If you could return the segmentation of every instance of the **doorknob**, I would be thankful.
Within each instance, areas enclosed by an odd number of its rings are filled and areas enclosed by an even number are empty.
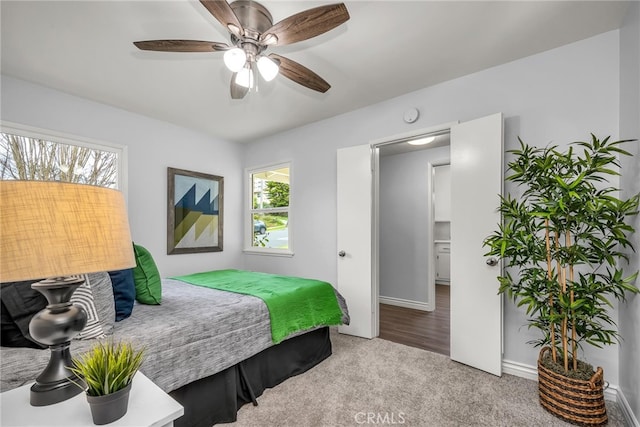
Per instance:
[[[493,257],[491,257],[486,260],[486,264],[490,266],[494,266],[498,264],[498,259]]]
[[[344,250],[340,250],[338,253],[339,256],[341,257],[345,257],[346,253]]]

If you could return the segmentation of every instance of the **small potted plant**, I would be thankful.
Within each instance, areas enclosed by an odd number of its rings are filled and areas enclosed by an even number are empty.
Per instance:
[[[111,340],[106,340],[94,345],[91,350],[73,359],[73,366],[69,369],[86,382],[86,393],[88,402],[90,406],[94,424],[99,425],[110,423],[127,414],[129,395],[133,378],[143,362],[144,350],[137,350],[129,343],[115,343]]]
[[[504,222],[483,242],[489,249],[488,255],[502,257],[505,261],[505,273],[499,277],[499,291],[526,308],[529,327],[540,330],[540,338],[530,343],[541,347],[538,363],[539,396],[542,407],[560,418],[578,425],[601,425],[607,423],[603,391],[603,371],[578,360],[583,344],[598,347],[615,343],[619,338],[614,320],[610,315],[611,299],[624,300],[626,292],[639,293],[635,281],[638,273],[624,274],[621,261],[627,258],[625,252],[634,250],[628,237],[635,231],[625,220],[626,216],[638,214],[639,195],[624,199],[618,198],[617,189],[610,186],[607,178],[618,175],[618,155],[630,155],[619,146],[632,140],[613,141],[608,138],[601,140],[592,135],[590,141],[573,143],[563,153],[555,146],[540,148],[531,147],[521,141],[519,149],[510,151],[516,158],[509,163],[507,180],[516,183],[522,190],[520,195],[501,197],[499,208]]]

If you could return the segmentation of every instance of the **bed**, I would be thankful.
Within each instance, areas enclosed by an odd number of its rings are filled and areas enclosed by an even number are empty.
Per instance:
[[[306,330],[294,332],[278,343],[273,338],[269,311],[264,301],[254,296],[195,285],[173,278],[162,280],[162,305],[136,304],[130,317],[114,324],[113,335],[114,339],[126,339],[146,348],[147,354],[141,370],[151,380],[185,406],[185,415],[176,421],[175,426],[210,426],[216,423],[235,421],[237,410],[245,403],[253,402],[267,388],[275,386],[289,377],[306,371],[331,355],[328,324],[318,324]],[[17,387],[33,380],[46,364],[50,352],[36,349],[1,347],[2,391]],[[334,294],[341,313],[339,323],[349,324],[349,318],[345,300],[328,284]],[[73,340],[72,351],[75,355],[88,349],[96,340]]]

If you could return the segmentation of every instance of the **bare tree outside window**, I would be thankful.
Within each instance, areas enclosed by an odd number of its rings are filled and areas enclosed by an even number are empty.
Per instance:
[[[5,133],[0,133],[0,180],[40,180],[73,182],[111,188],[117,188],[118,180],[118,157],[117,153],[83,146],[67,144]]]

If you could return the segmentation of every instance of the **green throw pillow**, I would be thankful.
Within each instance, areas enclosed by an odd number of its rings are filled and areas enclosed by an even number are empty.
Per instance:
[[[161,279],[156,265],[150,252],[142,246],[134,244],[134,251],[136,259],[136,266],[133,270],[136,293],[136,300],[141,303],[156,305],[161,303]]]

